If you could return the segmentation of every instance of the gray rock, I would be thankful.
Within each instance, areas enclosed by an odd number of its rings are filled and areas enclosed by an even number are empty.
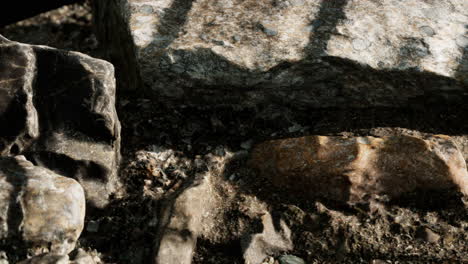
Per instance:
[[[154,264],[161,264],[172,263],[187,264],[192,263],[192,259],[196,245],[197,238],[202,234],[203,220],[211,206],[210,199],[212,199],[212,187],[210,181],[210,174],[200,175],[195,181],[173,195],[164,206],[161,216],[161,220],[159,225],[155,248]]]
[[[263,232],[243,238],[241,245],[243,250],[243,255],[245,263],[256,264],[262,264],[263,262],[268,256],[273,255],[293,249],[293,244],[291,238],[291,231],[284,222],[280,218],[278,225],[274,225],[272,216],[268,213],[262,216]]]
[[[62,175],[77,179],[85,189],[87,198],[93,205],[101,207],[106,204],[109,196],[118,186],[117,175],[120,153],[120,125],[115,108],[115,83],[113,66],[109,63],[80,53],[59,50],[43,46],[28,45],[10,41],[0,36],[0,85],[0,156],[24,155],[37,164],[49,168]]]
[[[68,255],[47,254],[43,254],[41,255],[35,256],[26,260],[20,262],[17,264],[69,264],[69,259]]]
[[[90,255],[83,250],[82,249],[78,249],[78,251],[73,261],[71,261],[71,264],[95,264],[96,262],[91,255]]]
[[[304,260],[300,258],[293,255],[284,255],[280,257],[279,258],[279,263],[282,264],[306,264]]]
[[[21,156],[13,158],[0,158],[0,239],[3,244],[13,244],[17,241],[25,241],[33,253],[45,250],[55,254],[67,254],[73,250],[77,240],[83,229],[85,213],[85,198],[83,189],[75,180],[61,176],[47,169],[36,166]],[[22,249],[23,245],[17,245]]]
[[[5,251],[0,251],[0,264],[9,264],[8,258]]]
[[[468,21],[468,2],[461,0],[433,1],[418,0],[400,1],[389,0],[337,1],[308,0],[292,1],[268,1],[246,0],[232,6],[218,0],[185,1],[181,0],[148,0],[144,4],[151,4],[154,9],[166,10],[163,15],[151,15],[139,13],[142,3],[132,0],[94,1],[98,37],[117,69],[117,75],[121,89],[142,90],[168,104],[182,101],[188,104],[231,105],[251,106],[261,103],[287,104],[300,109],[312,107],[343,107],[396,106],[407,105],[409,100],[445,100],[458,98],[440,87],[449,86],[456,95],[462,95],[468,87],[458,69],[459,59],[466,44],[466,25]],[[217,41],[206,41],[199,38],[202,34]],[[234,40],[235,45],[218,45]]]

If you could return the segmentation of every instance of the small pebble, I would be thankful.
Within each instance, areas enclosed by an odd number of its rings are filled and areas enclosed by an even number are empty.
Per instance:
[[[358,51],[362,51],[368,48],[369,46],[369,42],[367,40],[363,39],[354,39],[352,43],[354,49]]]
[[[146,14],[152,14],[153,12],[154,11],[152,6],[148,5],[143,5],[139,10],[141,13]]]
[[[294,124],[294,125],[288,128],[289,133],[294,133],[299,131],[304,128],[302,126],[298,124]]]
[[[253,140],[248,140],[246,141],[241,143],[241,148],[246,150],[251,149],[253,144]]]
[[[229,179],[230,181],[234,181],[235,180],[237,175],[235,174],[237,173],[232,173],[234,174],[230,175]]]
[[[94,233],[98,232],[99,228],[99,223],[96,221],[89,221],[87,225],[86,231]]]
[[[264,28],[263,30],[266,35],[270,36],[274,36],[278,35],[278,32],[276,30],[268,28]]]
[[[427,26],[422,26],[421,28],[420,26],[420,31],[425,35],[431,37],[434,35],[435,35],[435,33],[433,29],[431,27]]]
[[[300,258],[293,255],[284,255],[280,257],[279,258],[279,263],[282,264],[306,264],[304,260]]]

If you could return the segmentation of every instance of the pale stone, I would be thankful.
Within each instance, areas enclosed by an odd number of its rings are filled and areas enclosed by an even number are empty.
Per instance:
[[[0,206],[1,210],[0,215],[0,239],[7,240],[6,243],[13,243],[14,240],[8,241],[12,238],[19,237],[30,246],[33,251],[39,251],[46,250],[55,254],[67,254],[73,250],[77,240],[83,230],[85,213],[85,198],[83,188],[73,179],[61,176],[49,170],[34,165],[21,156],[14,158],[0,158]]]

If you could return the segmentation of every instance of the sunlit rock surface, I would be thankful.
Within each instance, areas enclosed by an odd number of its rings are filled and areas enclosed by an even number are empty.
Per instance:
[[[455,100],[468,91],[468,2],[464,0],[433,1],[421,0],[398,1],[348,0],[325,1],[317,0],[274,0],[268,1],[246,0],[119,0],[115,1],[94,1],[94,7],[97,32],[101,43],[116,66],[120,89],[125,90],[141,89],[166,101],[181,100],[186,103],[204,103],[249,105],[261,103],[292,103],[296,107],[313,107],[350,106],[354,107],[406,105],[413,100]]]
[[[20,245],[16,245],[20,248],[27,247],[33,252],[41,252],[45,250],[57,254],[67,254],[73,250],[77,240],[83,230],[85,213],[85,197],[83,189],[78,182],[70,178],[61,176],[49,170],[34,165],[22,156],[18,156],[14,158],[0,158],[0,236],[1,244],[10,246],[19,241],[25,241]]]
[[[115,108],[115,83],[113,66],[109,63],[80,53],[63,51],[43,46],[28,45],[10,41],[0,35],[0,156],[24,155],[37,164],[51,169],[60,174],[77,179],[85,189],[88,200],[97,207],[106,205],[109,195],[117,188],[117,175],[120,153],[120,125]]]
[[[371,137],[342,137],[310,136],[306,137],[285,139],[269,141],[256,146],[252,153],[250,164],[260,175],[270,180],[277,187],[282,190],[288,190],[297,195],[301,195],[306,198],[320,196],[334,200],[349,202],[361,202],[381,196],[386,196],[394,198],[410,192],[420,190],[424,191],[448,189],[455,187],[468,196],[468,174],[465,161],[461,153],[453,141],[448,136],[434,136],[423,139],[407,136],[399,136],[379,138]]]

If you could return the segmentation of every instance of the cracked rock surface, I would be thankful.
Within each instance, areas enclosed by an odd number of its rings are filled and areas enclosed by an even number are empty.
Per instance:
[[[317,0],[282,0],[268,1],[246,0],[121,0],[117,1],[94,1],[94,8],[97,36],[117,70],[117,76],[121,90],[142,90],[167,102],[181,102],[198,105],[206,103],[220,105],[230,104],[246,106],[272,103],[291,104],[297,108],[346,106],[357,107],[404,105],[413,100],[457,100],[459,95],[467,92],[468,3],[463,0],[431,1],[421,0],[398,1],[348,0],[325,1]]]
[[[107,202],[110,194],[114,193],[118,185],[117,176],[120,153],[120,125],[115,108],[115,83],[113,66],[109,63],[80,53],[59,50],[44,46],[27,45],[12,41],[0,36],[0,120],[0,156],[24,155],[36,164],[51,169],[60,174],[78,180],[85,190],[88,201],[96,207],[103,207]]]

